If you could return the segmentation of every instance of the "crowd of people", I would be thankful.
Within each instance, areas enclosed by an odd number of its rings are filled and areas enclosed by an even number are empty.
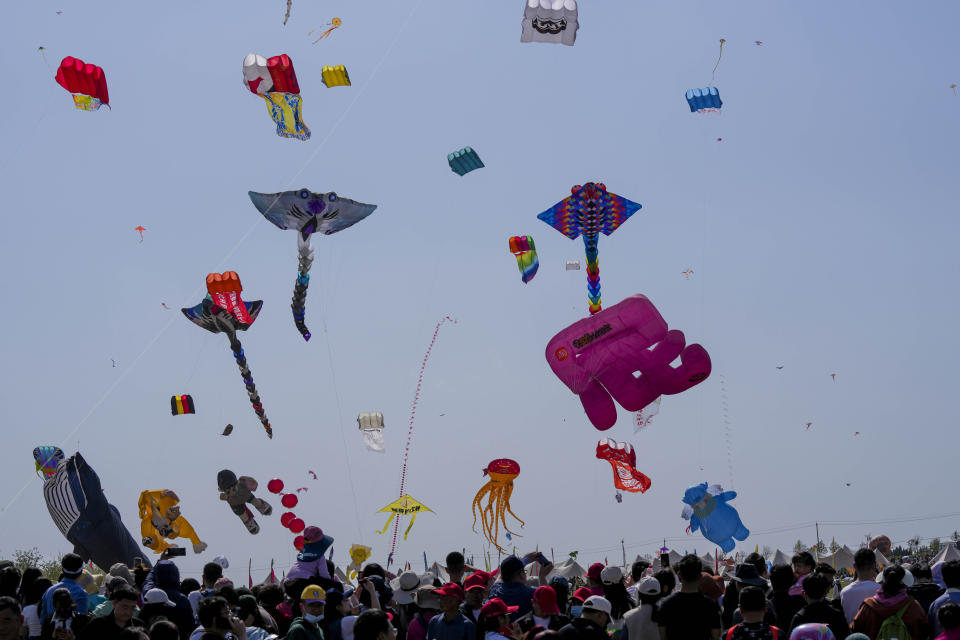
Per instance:
[[[239,588],[223,575],[225,558],[205,564],[200,579],[182,578],[174,561],[164,556],[153,566],[114,564],[98,585],[74,553],[62,557],[60,578],[55,584],[34,567],[21,571],[8,562],[0,566],[0,640],[207,640],[229,638],[236,640],[667,640],[893,640],[960,640],[960,560],[943,563],[935,573],[923,562],[878,568],[875,553],[863,548],[854,555],[855,580],[842,588],[833,567],[817,562],[807,551],[794,555],[790,564],[769,565],[758,553],[749,554],[740,565],[724,565],[718,573],[694,555],[686,555],[674,566],[654,566],[638,559],[626,575],[620,567],[591,564],[584,578],[568,579],[553,572],[553,566],[540,554],[506,557],[493,572],[469,566],[460,552],[447,554],[443,575],[405,571],[395,576],[376,563],[367,564],[357,575],[355,588],[337,579],[333,562],[301,557],[283,581]]]

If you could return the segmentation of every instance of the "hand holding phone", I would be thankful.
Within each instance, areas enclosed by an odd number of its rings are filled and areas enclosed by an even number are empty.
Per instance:
[[[668,552],[660,553],[660,562],[662,568],[666,568],[670,566],[670,557]]]
[[[171,547],[166,550],[167,557],[171,557],[186,556],[186,547]]]

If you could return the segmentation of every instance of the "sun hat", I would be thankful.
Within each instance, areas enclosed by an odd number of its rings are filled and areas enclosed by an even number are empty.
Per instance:
[[[595,596],[595,595],[586,599],[583,604],[584,609],[590,609],[604,612],[609,616],[612,612],[612,606],[609,600],[601,596]]]

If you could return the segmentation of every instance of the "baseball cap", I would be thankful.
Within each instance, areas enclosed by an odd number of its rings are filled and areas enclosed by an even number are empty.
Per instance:
[[[661,592],[661,586],[659,582],[656,578],[648,576],[640,580],[636,587],[636,592],[641,594],[650,595],[654,595]]]
[[[498,598],[493,598],[481,607],[480,618],[496,617],[502,615],[515,613],[520,608],[516,606],[510,607],[505,604],[504,601]]]
[[[433,592],[439,596],[450,596],[455,598],[462,602],[464,599],[464,593],[463,588],[459,585],[453,582],[444,584],[441,588],[434,588]]]
[[[584,609],[590,609],[604,612],[609,616],[612,612],[612,605],[607,599],[601,596],[591,596],[584,601],[583,606]]]
[[[176,605],[170,601],[166,592],[158,588],[154,588],[147,591],[143,598],[144,603],[153,604],[163,604],[169,607],[173,607]]]
[[[601,571],[600,578],[601,582],[605,584],[611,585],[620,583],[623,578],[623,574],[620,568],[615,566],[608,566]]]
[[[587,573],[587,577],[595,580],[600,581],[604,567],[603,563],[593,563],[588,569]]]
[[[302,602],[306,603],[311,602],[325,602],[326,598],[325,591],[320,587],[316,585],[308,585],[303,591],[300,598]]]
[[[464,591],[469,591],[475,589],[486,589],[487,577],[481,574],[485,572],[476,572],[467,577],[464,583]]]
[[[577,599],[583,602],[589,598],[593,595],[592,591],[586,587],[581,587],[574,592],[570,597]]]
[[[532,598],[542,611],[544,615],[550,615],[559,614],[557,603],[557,595],[554,589],[549,586],[539,586],[534,592]]]

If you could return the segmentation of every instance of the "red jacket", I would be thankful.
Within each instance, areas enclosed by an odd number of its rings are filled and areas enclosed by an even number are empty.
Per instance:
[[[867,598],[862,604],[851,625],[852,631],[867,634],[871,639],[876,637],[884,620],[894,615],[904,607],[908,607],[903,615],[903,620],[910,631],[912,640],[922,640],[928,637],[929,630],[927,620],[922,608],[913,597],[908,596],[903,600],[899,601],[895,604],[882,604],[878,602],[876,597]]]

